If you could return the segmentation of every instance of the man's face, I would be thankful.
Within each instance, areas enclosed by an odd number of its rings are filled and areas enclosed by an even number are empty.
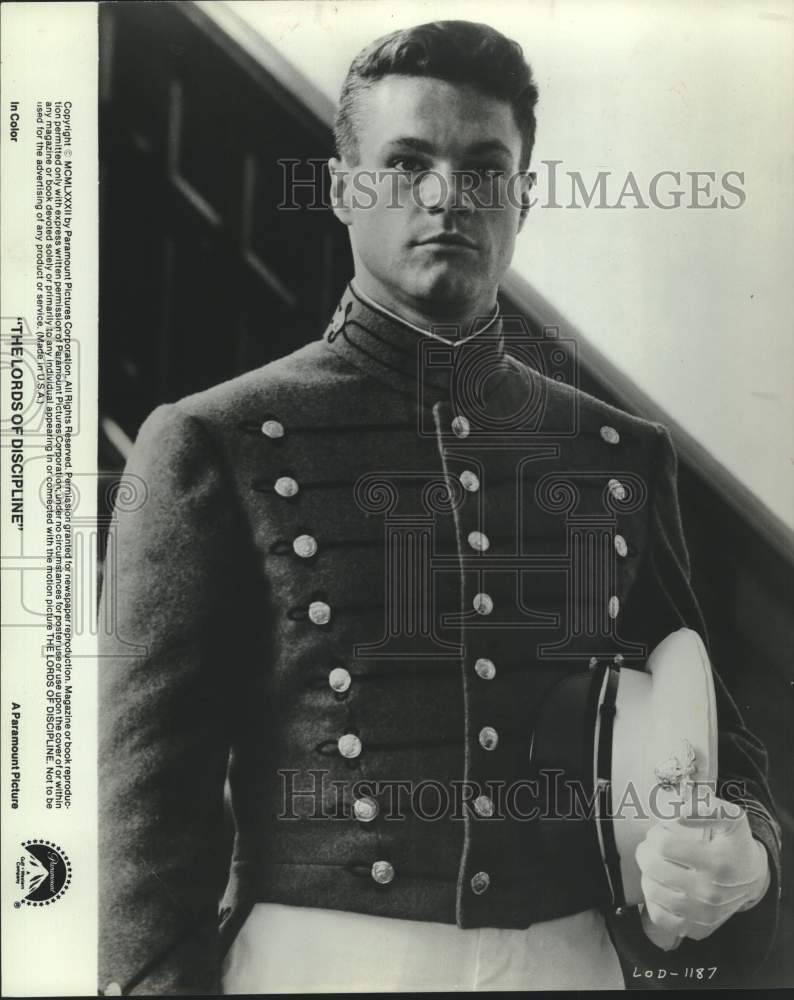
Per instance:
[[[508,103],[485,95],[472,86],[454,84],[432,78],[391,75],[377,82],[363,95],[356,120],[360,162],[354,166],[332,159],[331,170],[338,178],[336,214],[349,227],[357,281],[362,290],[385,305],[400,307],[408,316],[451,319],[491,312],[497,286],[512,257],[515,238],[523,222],[529,190],[525,178],[517,183],[523,141]]]

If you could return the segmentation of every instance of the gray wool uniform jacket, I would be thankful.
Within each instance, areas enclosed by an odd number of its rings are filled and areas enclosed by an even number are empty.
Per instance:
[[[151,413],[128,461],[110,532],[100,614],[100,991],[205,995],[219,991],[222,956],[257,900],[475,926],[521,927],[610,903],[597,847],[562,860],[547,851],[536,820],[523,820],[504,806],[510,790],[532,777],[529,749],[533,714],[558,680],[606,661],[641,668],[648,650],[682,624],[705,632],[693,593],[677,500],[675,455],[666,429],[620,412],[568,386],[567,355],[553,339],[531,337],[520,321],[501,319],[455,349],[417,332],[359,298],[349,287],[323,338],[276,362]],[[629,966],[720,965],[719,982],[727,983],[761,960],[774,934],[779,880],[779,833],[766,782],[764,753],[719,682],[720,782],[740,781],[752,828],[770,855],[774,884],[760,906],[734,917],[710,939],[666,955],[646,941],[634,913],[608,919],[618,953]],[[233,815],[233,844],[224,823]]]

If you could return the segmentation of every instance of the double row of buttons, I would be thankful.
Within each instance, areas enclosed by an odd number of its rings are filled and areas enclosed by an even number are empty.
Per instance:
[[[394,881],[396,874],[394,866],[388,860],[378,860],[372,863],[370,871],[371,877],[376,884],[387,885]],[[490,875],[484,871],[479,871],[470,878],[470,886],[473,893],[480,896],[487,891],[490,886],[491,880]]]
[[[451,422],[451,428],[454,434],[461,439],[466,438],[471,434],[471,424],[467,417],[463,415],[456,415]],[[599,431],[601,438],[607,443],[611,445],[615,445],[619,444],[621,439],[618,431],[613,427],[609,425],[602,425]]]

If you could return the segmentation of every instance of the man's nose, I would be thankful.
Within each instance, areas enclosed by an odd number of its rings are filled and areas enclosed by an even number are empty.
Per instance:
[[[473,183],[470,175],[462,171],[443,171],[435,169],[429,171],[423,176],[418,189],[418,199],[420,206],[432,213],[439,213],[449,211],[461,211],[470,212],[473,208]]]

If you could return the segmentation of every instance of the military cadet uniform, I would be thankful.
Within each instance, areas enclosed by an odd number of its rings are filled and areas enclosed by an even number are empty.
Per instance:
[[[470,927],[518,929],[609,906],[598,848],[562,858],[548,848],[531,808],[543,805],[543,788],[532,789],[531,722],[548,691],[562,678],[606,661],[640,668],[650,648],[682,624],[705,632],[692,590],[677,501],[675,456],[667,430],[603,404],[570,386],[572,354],[553,336],[532,337],[520,322],[497,317],[454,346],[418,332],[348,287],[323,338],[261,369],[154,411],[142,427],[125,472],[109,542],[101,616],[109,624],[100,649],[100,985],[113,993],[217,993],[223,955],[258,902]],[[755,963],[771,942],[776,917],[779,835],[766,783],[764,753],[719,683],[720,779],[739,779],[754,834],[769,852],[774,884],[762,905],[733,918],[707,942],[683,944],[680,958],[732,953]],[[640,962],[660,956],[630,921],[608,918],[618,953]],[[222,855],[226,767],[235,831],[232,861]],[[434,820],[418,815],[411,787],[430,782],[422,802]]]

